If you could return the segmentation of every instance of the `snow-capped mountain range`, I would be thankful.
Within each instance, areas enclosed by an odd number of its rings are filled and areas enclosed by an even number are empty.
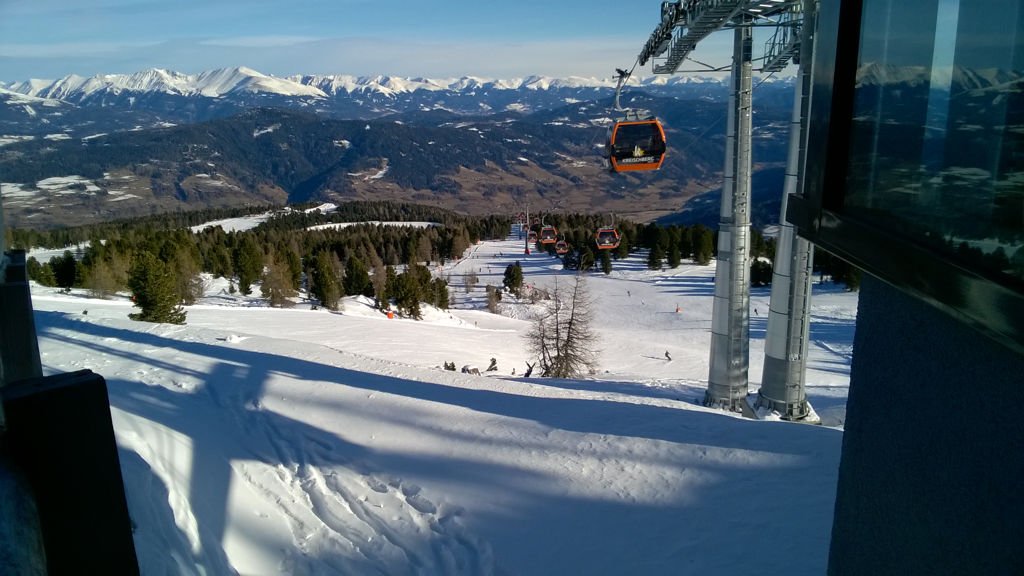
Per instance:
[[[484,116],[499,114],[523,114],[556,109],[582,102],[595,101],[610,112],[616,82],[611,79],[531,76],[511,79],[468,77],[439,79],[386,76],[318,75],[271,76],[243,66],[188,74],[154,68],[131,74],[106,74],[87,77],[72,75],[55,80],[34,79],[0,84],[0,137],[38,136],[55,133],[84,137],[90,134],[159,127],[169,124],[185,124],[231,116],[256,106],[306,110],[329,118],[366,120],[394,114],[433,113]],[[702,100],[724,103],[728,96],[727,82],[719,78],[688,76],[659,76],[634,79],[623,92],[625,106],[632,96],[641,95],[687,100]],[[791,97],[790,82],[774,78],[759,90],[763,97],[780,93],[787,102]]]
[[[409,78],[392,76],[314,75],[271,76],[243,66],[188,74],[155,68],[130,74],[106,74],[87,77],[71,75],[55,80],[34,79],[0,84],[0,136],[37,135],[51,133],[106,132],[195,122],[229,116],[252,107],[274,107],[300,109],[339,119],[371,119],[394,114],[433,112],[476,116],[508,113],[523,114],[557,109],[580,102],[593,101],[613,114],[611,104],[616,82],[610,78],[528,76],[521,78],[502,79],[465,76],[458,78]],[[1020,72],[953,68],[945,72],[868,62],[858,73],[859,86],[899,84],[908,87],[936,85],[958,91],[1000,89],[1021,83]],[[729,92],[727,79],[692,75],[634,77],[623,91],[624,105],[637,93],[683,101],[698,100],[725,103]],[[792,77],[766,76],[757,80],[755,102],[758,106],[788,106],[792,99]]]
[[[341,94],[372,93],[389,96],[421,90],[461,92],[483,90],[615,89],[615,80],[580,77],[556,78],[542,76],[509,79],[497,79],[468,76],[442,79],[397,77],[393,76],[313,75],[295,75],[282,78],[264,74],[246,66],[205,71],[194,75],[154,68],[130,74],[109,74],[86,77],[71,75],[52,81],[33,79],[17,82],[0,83],[0,87],[18,93],[37,97],[73,101],[81,101],[102,93],[108,94],[157,92],[186,96],[222,97],[240,93],[260,93],[277,95],[328,98]],[[689,85],[723,85],[724,79],[695,76],[652,76],[635,80],[629,85],[643,88]]]
[[[961,90],[967,90],[1003,87],[1022,80],[1022,72],[997,68],[968,68],[959,66],[951,67],[901,66],[876,62],[870,62],[861,66],[857,71],[856,80],[857,86],[877,86],[898,84],[911,87],[926,86],[939,89],[954,86]]]

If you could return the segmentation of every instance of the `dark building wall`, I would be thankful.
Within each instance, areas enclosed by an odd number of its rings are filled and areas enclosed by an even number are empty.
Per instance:
[[[828,573],[834,576],[859,575],[1024,574],[1024,383],[1024,357],[996,343],[954,319],[866,274],[860,297]]]

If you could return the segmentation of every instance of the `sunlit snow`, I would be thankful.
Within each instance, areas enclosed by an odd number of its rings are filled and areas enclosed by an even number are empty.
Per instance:
[[[0,146],[26,141],[33,140],[35,136],[25,135],[0,135]]]
[[[439,226],[439,224],[431,222],[401,221],[362,221],[360,222],[354,222],[334,223],[310,226],[306,230],[340,229],[352,226],[365,224],[370,225],[392,226],[399,227],[423,228]]]
[[[273,212],[267,212],[256,216],[246,217],[231,218],[208,222],[203,224],[191,227],[192,232],[199,232],[213,226],[220,226],[225,232],[242,231],[254,228],[264,221],[273,216]]]
[[[111,197],[107,200],[110,202],[114,202],[141,198],[134,194],[129,193],[125,191],[112,189],[107,191]]]
[[[281,125],[278,123],[267,127],[254,130],[253,133],[253,137],[257,137],[261,135],[274,132],[276,129],[280,128]]]
[[[123,295],[107,301],[33,285],[33,302],[45,372],[91,369],[106,377],[139,560],[144,574],[490,574],[557,575],[688,574],[745,575],[773,572],[779,553],[786,556],[786,574],[817,575],[825,572],[841,440],[857,297],[840,289],[815,286],[807,393],[827,427],[747,419],[700,407],[708,372],[714,265],[647,271],[642,252],[616,263],[613,273],[586,275],[595,304],[597,370],[577,380],[523,378],[535,306],[505,296],[496,315],[485,311],[484,284],[499,285],[506,266],[520,260],[527,284],[549,287],[571,281],[554,257],[523,253],[523,241],[512,238],[475,245],[460,260],[432,270],[449,279],[455,307],[447,311],[426,308],[424,320],[388,319],[363,298],[347,298],[341,311],[314,310],[306,300],[289,309],[272,309],[256,298],[232,294],[227,281],[207,279],[206,296],[188,310],[186,326],[131,322],[132,303]],[[756,390],[761,370],[769,289],[753,289],[751,296],[751,389]],[[477,376],[442,370],[444,362],[487,368],[493,357],[498,370]],[[470,271],[480,279],[467,293],[462,286]],[[722,551],[720,542],[741,543],[738,550]]]

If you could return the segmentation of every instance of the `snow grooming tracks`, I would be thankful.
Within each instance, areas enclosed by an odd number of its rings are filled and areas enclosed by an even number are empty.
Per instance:
[[[346,468],[322,468],[304,463],[295,472],[284,466],[275,467],[275,483],[280,482],[294,498],[305,500],[306,510],[291,515],[289,503],[281,500],[278,488],[265,487],[251,474],[243,472],[243,477],[259,492],[276,503],[288,520],[295,548],[287,551],[280,568],[290,574],[338,573],[343,574],[486,575],[495,573],[492,550],[488,544],[469,534],[457,519],[463,510],[436,505],[423,496],[419,486],[394,479],[384,482],[371,475],[358,474]]]
[[[263,437],[266,441],[253,443],[255,457],[265,464],[233,462],[232,469],[272,509],[276,509],[287,523],[293,545],[282,552],[280,570],[289,574],[342,574],[483,575],[495,573],[491,545],[468,533],[458,520],[462,508],[439,506],[427,498],[420,486],[392,477],[385,482],[367,474],[359,456],[344,455],[345,448],[332,445],[314,431],[297,429],[281,423],[272,410],[267,410],[244,374],[231,367],[232,373],[241,382],[217,381],[204,389],[224,419],[251,438]],[[403,363],[375,360],[383,374],[396,377]],[[340,350],[340,354],[357,356]]]
[[[459,507],[437,506],[425,496],[419,486],[394,478],[384,482],[371,475],[357,472],[361,467],[358,461],[341,464],[322,464],[332,458],[333,448],[304,433],[293,434],[254,413],[278,462],[274,469],[273,487],[264,486],[247,470],[241,474],[253,488],[277,508],[288,521],[294,548],[286,552],[283,568],[290,574],[340,573],[345,574],[484,575],[493,574],[493,554],[489,544],[468,533],[456,518],[463,513]],[[295,502],[300,500],[307,515],[294,509]]]

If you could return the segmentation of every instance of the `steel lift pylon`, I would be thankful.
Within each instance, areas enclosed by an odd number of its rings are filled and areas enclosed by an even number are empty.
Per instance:
[[[810,242],[797,236],[794,227],[786,221],[787,198],[798,191],[801,182],[806,148],[806,129],[807,105],[810,93],[810,73],[813,54],[813,34],[816,18],[816,0],[807,0],[799,15],[800,27],[781,37],[774,45],[777,49],[765,51],[776,56],[766,62],[774,66],[787,57],[798,56],[800,67],[795,87],[794,102],[790,128],[790,141],[780,218],[780,228],[774,265],[771,298],[767,323],[764,360],[761,386],[750,408],[756,414],[775,413],[784,419],[815,423],[821,422],[806,398],[806,359],[808,350],[813,248]]]
[[[756,415],[755,407],[748,403],[749,343],[749,285],[750,191],[752,123],[752,29],[760,21],[779,28],[766,50],[764,71],[771,72],[783,69],[800,48],[799,12],[804,0],[683,0],[662,3],[662,20],[645,45],[637,61],[641,65],[668,52],[663,63],[653,66],[655,74],[673,74],[703,38],[723,28],[734,27],[734,43],[726,151],[712,324],[709,382],[704,405]],[[803,355],[790,354],[792,348],[782,344],[786,357],[781,367],[773,364],[773,371],[786,375],[799,371],[802,390]],[[806,316],[799,318],[797,324],[803,326],[803,333],[791,334],[792,317],[787,315],[786,330],[776,329],[783,339],[796,339],[806,343]],[[786,296],[787,305],[777,305],[774,296],[772,309],[785,315],[795,308],[787,301],[797,290],[788,287],[778,291]],[[770,393],[761,406],[777,409],[780,405]],[[785,390],[792,386],[787,379],[782,385]],[[789,364],[791,358],[798,362],[796,366]],[[788,252],[785,257],[791,259],[795,256]],[[779,282],[785,284],[791,275]],[[795,414],[804,409],[798,406]]]

